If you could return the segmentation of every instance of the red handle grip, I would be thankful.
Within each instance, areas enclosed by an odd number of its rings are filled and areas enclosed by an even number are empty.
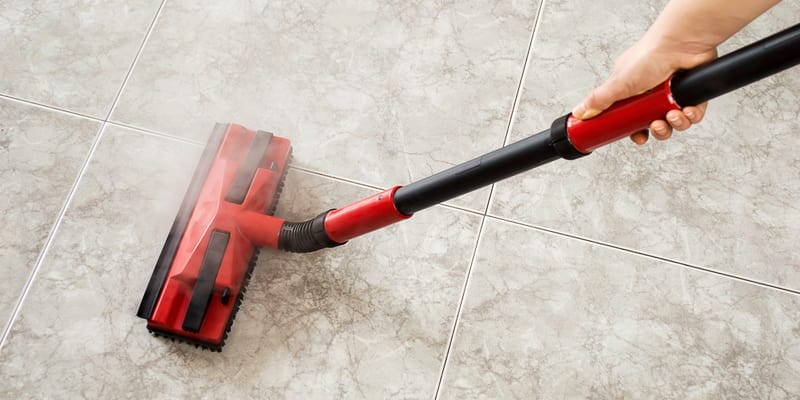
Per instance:
[[[602,146],[626,137],[633,133],[647,128],[652,121],[664,118],[668,111],[681,109],[672,96],[670,86],[671,78],[648,92],[617,102],[597,116],[587,120],[580,120],[570,115],[567,122],[567,134],[573,147],[582,153],[587,154]]]

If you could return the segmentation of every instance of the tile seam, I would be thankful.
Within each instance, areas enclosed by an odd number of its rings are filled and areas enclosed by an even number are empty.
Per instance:
[[[718,276],[761,287],[767,289],[775,290],[796,295],[800,295],[800,290],[769,283],[727,272],[658,255],[590,238],[532,224],[510,218],[493,215],[487,215],[487,218],[534,230],[539,232],[563,237],[597,246],[647,258]]]
[[[514,121],[519,105],[528,71],[532,57],[534,43],[536,39],[536,35],[541,21],[541,14],[546,0],[541,0],[535,16],[534,25],[533,25],[525,57],[523,63],[523,68],[518,83],[511,109],[503,142],[503,146],[507,145],[514,125]]]
[[[104,120],[107,123],[116,108],[123,93],[138,62],[160,16],[167,0],[162,0],[157,9],[154,16],[149,25],[133,59],[129,67],[117,93],[108,111]]]
[[[514,126],[514,122],[518,109],[529,67],[532,57],[533,51],[533,47],[541,21],[541,17],[546,0],[541,0],[538,6],[530,36],[526,54],[523,63],[523,68],[518,83],[507,124],[502,146],[505,147],[508,143]],[[487,214],[494,198],[496,184],[493,183],[490,187],[490,191],[484,212],[484,216]]]
[[[488,212],[494,193],[495,184],[490,185],[490,192],[483,212],[481,215],[481,220],[474,246],[472,252],[472,256],[467,270],[447,345],[442,362],[434,396],[434,400],[439,400],[450,356],[461,318],[465,301],[482,236]],[[538,6],[533,23],[525,57],[523,61],[523,66],[515,94],[504,137],[503,146],[507,144],[512,128],[528,67],[533,49],[533,45],[540,22],[543,9],[546,0],[541,0]]]
[[[105,124],[102,124],[99,128],[97,133],[93,139],[92,144],[78,171],[78,173],[69,190],[66,198],[61,207],[37,257],[19,296],[14,306],[10,317],[6,324],[0,339],[0,353],[20,312],[23,304],[46,256],[50,248],[63,220],[64,216],[76,193],[79,184],[103,135]]]
[[[0,337],[0,353],[4,346],[15,322],[18,317],[27,296],[46,256],[63,221],[65,214],[76,194],[79,186],[105,132],[110,117],[140,56],[158,18],[162,11],[166,0],[162,0],[146,31],[145,35],[129,68],[111,107],[105,119],[99,120],[52,106],[47,106],[31,101],[27,101],[3,95],[4,98],[11,99],[31,105],[89,119],[101,123],[97,133],[94,138],[87,154],[83,161],[51,228],[23,287],[21,293],[14,306],[10,317],[6,324]]]
[[[64,108],[39,102],[21,97],[11,95],[3,93],[0,93],[0,98],[13,102],[32,107],[67,115],[71,117],[84,119],[99,123],[104,122],[103,119]]]
[[[116,127],[134,131],[143,134],[160,138],[194,146],[205,147],[206,143],[190,139],[183,137],[161,132],[154,130],[112,121],[106,121],[108,126]]]
[[[445,352],[441,365],[433,400],[439,399],[447,368],[449,359],[457,332],[460,320],[463,310],[464,301],[468,290],[469,284],[483,232],[486,219],[485,214],[482,218],[475,241],[470,261],[463,284],[462,291],[461,291],[458,305],[448,340]]]
[[[386,190],[388,187],[382,187],[334,175],[312,169],[305,167],[295,166],[291,166],[288,168],[292,169],[315,176],[332,180],[342,183],[349,184],[367,189],[379,191]],[[441,207],[474,215],[483,216],[484,214],[478,211],[455,205],[442,203],[435,206],[437,207]]]

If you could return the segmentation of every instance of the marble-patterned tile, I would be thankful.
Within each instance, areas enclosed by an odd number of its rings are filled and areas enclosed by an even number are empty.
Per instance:
[[[199,153],[199,148],[112,127],[105,134],[8,339],[0,352],[0,376],[6,377],[0,397],[70,397],[107,398],[121,395],[134,398],[428,398],[433,396],[480,221],[477,215],[439,207],[418,214],[412,219],[334,249],[302,255],[263,251],[233,330],[222,353],[211,353],[149,336],[144,321],[135,317],[136,309]],[[290,171],[278,214],[299,220],[369,194],[369,190],[301,172]]]
[[[45,0],[32,1],[12,0],[3,3],[0,12],[0,52],[3,56],[0,62],[0,93],[11,95],[101,118],[107,114],[160,3],[158,0],[112,1],[72,0],[63,1]]]
[[[440,399],[606,399],[629,398],[644,399],[799,398],[800,390],[800,296],[552,234],[548,234],[489,218],[484,228],[440,394]]]
[[[215,121],[230,121],[263,128],[293,139],[296,165],[380,187],[408,183],[502,146],[535,19],[539,0],[487,2],[480,1],[444,2],[321,1],[273,2],[246,0],[209,5],[186,0],[168,1],[114,114],[111,119],[204,141]],[[455,200],[453,204],[483,211],[488,201],[488,188]]]
[[[490,213],[722,271],[781,286],[800,289],[800,254],[796,250],[796,239],[800,232],[800,161],[792,149],[800,148],[798,106],[800,87],[800,68],[793,69],[712,101],[705,122],[664,142],[653,141],[640,148],[626,140],[598,150],[592,155],[576,161],[560,161],[498,184],[490,208]],[[629,2],[613,0],[605,7],[581,7],[579,2],[547,1],[544,10],[512,135],[515,140],[549,126],[553,119],[567,112],[591,88],[602,81],[612,68],[615,57],[644,32],[656,15],[664,1]],[[722,54],[796,23],[800,2],[783,2],[723,45]],[[564,25],[578,19],[585,23],[564,31]]]
[[[48,235],[90,149],[92,141],[99,129],[99,124],[92,121],[0,99],[0,224],[3,228],[0,233],[0,328],[5,327]]]

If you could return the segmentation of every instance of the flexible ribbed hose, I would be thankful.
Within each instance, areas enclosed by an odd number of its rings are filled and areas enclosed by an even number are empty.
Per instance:
[[[330,239],[324,227],[324,220],[330,210],[320,214],[316,217],[302,222],[293,222],[287,221],[282,225],[278,243],[279,249],[290,252],[301,253],[313,252],[322,249],[342,245]]]

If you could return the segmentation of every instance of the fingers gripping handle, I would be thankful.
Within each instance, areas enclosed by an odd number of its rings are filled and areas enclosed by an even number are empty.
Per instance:
[[[628,136],[636,132],[647,128],[652,121],[663,119],[668,111],[681,109],[673,98],[670,88],[670,79],[655,88],[642,94],[617,102],[598,116],[587,120],[580,120],[571,115],[566,118],[566,130],[569,141],[578,152],[588,154],[597,148]]]
[[[579,120],[570,115],[558,119],[552,128],[553,143],[563,148],[570,143],[572,148],[561,152],[567,158],[577,158],[570,151],[577,151],[578,155],[585,155],[597,148],[630,135],[649,126],[652,121],[663,119],[668,111],[685,106],[696,105],[737,89],[754,82],[800,64],[800,23],[737,50],[706,64],[684,71],[679,71],[676,75],[652,90],[634,97],[616,103],[596,117],[586,120]]]

